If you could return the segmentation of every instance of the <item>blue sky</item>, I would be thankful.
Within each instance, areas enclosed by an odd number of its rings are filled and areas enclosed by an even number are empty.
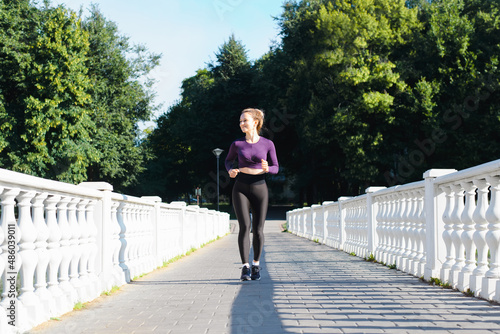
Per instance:
[[[246,46],[250,60],[256,60],[268,51],[272,41],[279,41],[277,22],[273,19],[282,13],[283,0],[93,0],[52,0],[53,5],[64,4],[77,12],[82,5],[85,17],[90,3],[97,3],[101,11],[106,18],[116,23],[121,34],[129,37],[132,43],[145,45],[150,51],[162,54],[161,64],[152,75],[158,82],[155,87],[157,94],[157,103],[163,103],[162,113],[180,97],[180,86],[183,79],[193,76],[197,69],[204,68],[208,62],[213,61],[219,48],[232,34]]]

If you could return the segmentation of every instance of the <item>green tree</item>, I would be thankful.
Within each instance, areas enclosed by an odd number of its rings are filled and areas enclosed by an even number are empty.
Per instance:
[[[499,125],[498,103],[499,99],[498,89],[499,5],[498,1],[489,2],[453,0],[451,1],[421,1],[414,4],[419,11],[419,19],[423,26],[420,34],[414,37],[411,46],[412,52],[404,68],[403,77],[412,90],[409,101],[414,112],[419,115],[419,122],[408,123],[419,125],[413,128],[419,129],[413,140],[407,141],[407,150],[399,152],[394,171],[394,182],[402,183],[421,178],[422,172],[430,168],[451,168],[462,169],[489,161],[500,154],[497,143],[499,138],[497,129]]]
[[[37,9],[27,1],[2,2],[1,26],[1,49],[0,60],[4,69],[1,77],[2,125],[3,135],[0,154],[3,167],[26,173],[69,182],[79,182],[86,179],[86,168],[91,162],[98,161],[99,153],[92,145],[92,132],[94,128],[91,111],[88,107],[91,98],[87,92],[89,85],[85,63],[88,47],[88,35],[81,29],[76,15],[62,7]]]
[[[348,2],[332,1],[312,1],[288,4],[280,21],[283,39],[282,48],[289,62],[290,83],[284,100],[288,111],[297,115],[295,127],[300,140],[294,158],[302,163],[296,165],[298,187],[307,187],[308,202],[315,202],[319,199],[344,194],[357,194],[367,186],[380,179],[380,170],[388,167],[386,157],[389,149],[386,138],[396,128],[394,101],[406,89],[406,85],[396,70],[396,64],[392,59],[394,51],[406,43],[406,39],[418,26],[417,11],[407,8],[404,1],[374,1],[361,0]]]
[[[153,81],[148,79],[148,75],[159,63],[160,56],[148,52],[144,46],[131,46],[127,37],[120,36],[116,24],[105,19],[95,4],[90,9],[90,14],[83,22],[82,27],[88,33],[90,46],[87,58],[88,76],[91,84],[88,91],[92,99],[90,107],[94,112],[96,131],[93,142],[94,148],[100,152],[101,156],[100,161],[92,163],[88,169],[89,180],[105,180],[113,184],[116,189],[123,189],[136,183],[138,175],[143,171],[147,152],[136,142],[139,135],[138,122],[149,120],[153,111],[157,108],[154,103]]]

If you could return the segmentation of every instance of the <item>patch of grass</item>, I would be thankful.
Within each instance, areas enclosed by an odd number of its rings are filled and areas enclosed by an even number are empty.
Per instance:
[[[377,263],[377,261],[376,261],[374,256],[373,253],[370,253],[370,255],[364,259],[367,260],[365,261]]]
[[[147,273],[143,273],[138,276],[136,276],[131,280],[134,281],[138,279],[141,278],[146,275],[147,275]]]
[[[433,285],[441,286],[442,283],[440,279],[432,277],[431,277],[429,281],[430,284]]]
[[[50,320],[59,321],[60,321],[62,320],[58,317],[51,317]]]
[[[448,289],[452,289],[452,286],[447,282],[443,283],[440,285],[444,288]]]
[[[289,232],[288,229],[288,223],[285,223],[281,225],[282,232]]]
[[[120,289],[121,288],[120,287],[116,286],[116,285],[112,287],[111,290],[104,291],[101,295],[104,295],[109,296]]]
[[[453,289],[453,288],[449,282],[444,282],[442,281],[438,278],[431,277],[429,281],[429,284],[432,285],[439,286],[446,289]]]
[[[388,268],[391,269],[396,269],[397,267],[396,263],[395,263],[391,265],[388,265]]]
[[[319,243],[319,238],[318,240],[317,238],[313,240],[315,243]]]
[[[469,288],[468,287],[467,291],[464,292],[465,295],[470,297],[474,297],[475,295],[474,291],[473,291]]]
[[[77,302],[74,306],[73,310],[80,310],[84,308],[85,306],[85,304],[81,302]]]
[[[356,256],[356,253],[354,252],[349,253],[350,256]]]

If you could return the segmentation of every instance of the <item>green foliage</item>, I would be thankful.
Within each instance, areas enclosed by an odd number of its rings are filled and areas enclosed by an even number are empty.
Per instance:
[[[83,22],[74,13],[63,6],[51,7],[48,1],[41,7],[28,1],[0,1],[0,165],[5,168],[42,177],[74,183],[85,181],[103,180],[114,184],[117,190],[136,182],[137,175],[142,171],[146,154],[137,143],[138,134],[137,121],[148,120],[154,107],[150,81],[141,81],[158,62],[158,56],[148,54],[146,48],[129,46],[126,39],[119,36],[115,25],[105,20],[96,7],[92,7],[90,17]]]
[[[469,297],[473,297],[475,296],[475,292],[473,291],[469,288],[468,287],[467,291],[464,292],[465,295]]]
[[[91,144],[94,125],[89,107],[90,97],[87,91],[90,83],[86,75],[87,71],[85,63],[88,46],[88,35],[80,29],[76,15],[61,7],[38,10],[25,1],[2,3],[0,42],[0,60],[3,71],[0,82],[0,116],[2,123],[2,137],[0,141],[0,160],[3,167],[30,174],[71,182],[85,181],[85,169],[88,164],[99,159],[99,153]]]
[[[370,255],[366,258],[365,259],[366,261],[371,262],[377,262],[373,254],[374,253],[370,253]]]
[[[155,109],[153,102],[154,95],[150,88],[153,81],[147,79],[148,73],[159,63],[159,56],[148,53],[144,46],[131,46],[127,38],[119,35],[117,26],[112,22],[106,20],[99,11],[97,6],[93,5],[90,9],[90,16],[82,22],[83,29],[88,32],[90,46],[86,64],[89,70],[88,74],[91,84],[89,91],[92,98],[91,107],[95,114],[96,131],[93,142],[95,149],[101,153],[101,160],[92,164],[88,167],[89,180],[107,180],[115,186],[118,190],[136,183],[138,175],[144,170],[145,159],[148,158],[148,153],[143,146],[138,145],[136,140],[139,135],[138,122],[148,120]],[[142,77],[146,77],[146,84],[141,84]]]
[[[442,284],[441,280],[437,278],[431,277],[429,283],[432,285],[436,285],[441,286]]]

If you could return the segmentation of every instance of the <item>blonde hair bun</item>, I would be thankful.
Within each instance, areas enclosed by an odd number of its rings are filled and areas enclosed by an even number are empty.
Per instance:
[[[253,119],[257,120],[258,122],[256,129],[258,130],[256,131],[260,133],[260,132],[263,126],[264,120],[264,113],[262,110],[254,108],[247,108],[242,111],[242,115],[244,113],[249,113]]]

